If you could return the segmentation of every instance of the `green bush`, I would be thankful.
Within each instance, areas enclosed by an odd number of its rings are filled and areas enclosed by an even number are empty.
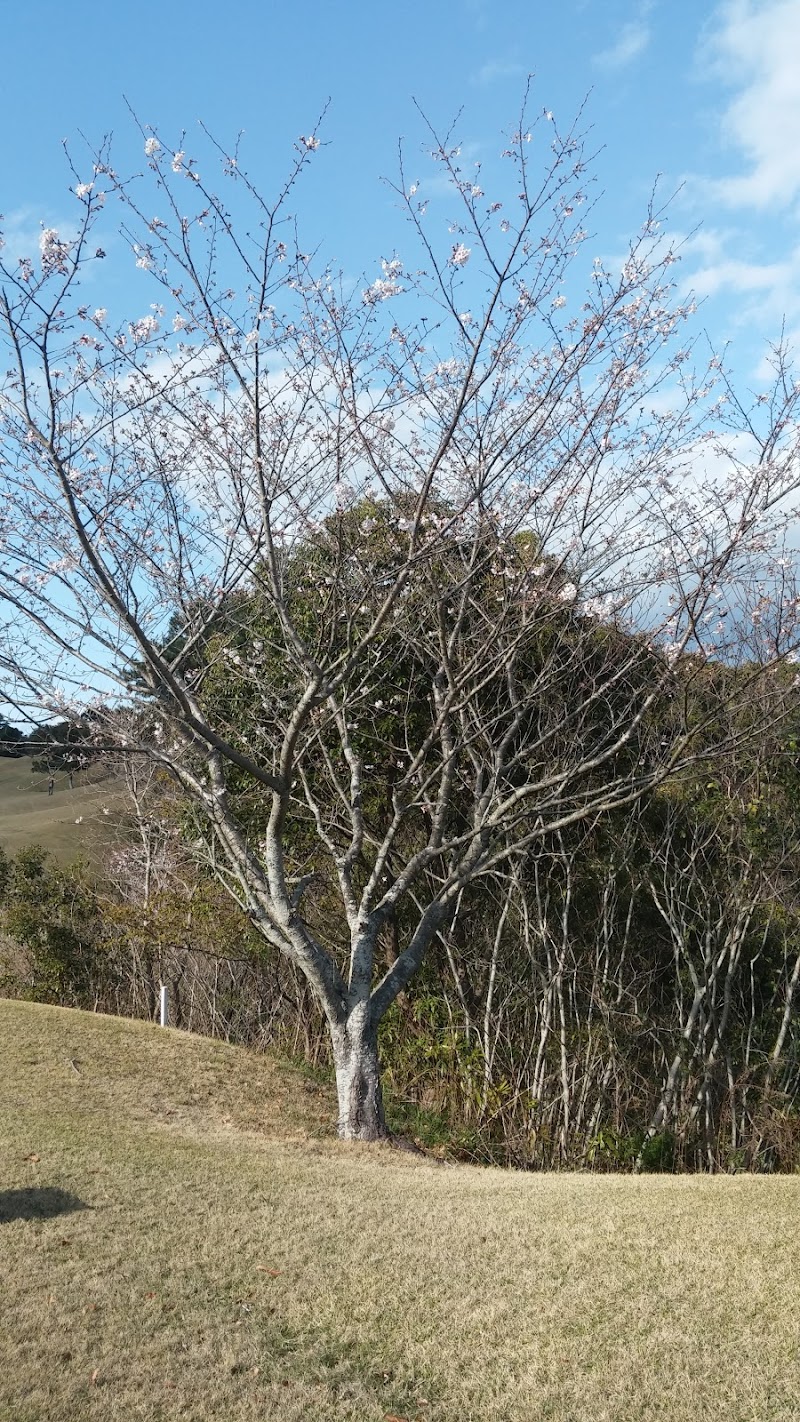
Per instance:
[[[64,870],[55,864],[46,850],[37,844],[20,851],[11,862],[4,855],[0,863],[0,885],[5,909],[4,916],[6,933],[26,952],[28,970],[24,986],[20,984],[25,996],[37,1001],[75,1005],[84,1001],[92,972],[100,926],[98,909],[94,893],[86,878],[85,866],[77,864]]]

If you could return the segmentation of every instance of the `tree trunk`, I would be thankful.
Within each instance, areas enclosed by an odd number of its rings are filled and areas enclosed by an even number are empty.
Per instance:
[[[367,1142],[388,1139],[389,1133],[385,1122],[377,1041],[377,1027],[370,1022],[367,1009],[357,1009],[350,1014],[345,1024],[332,1030],[335,1069],[339,1109],[338,1134],[341,1139]]]

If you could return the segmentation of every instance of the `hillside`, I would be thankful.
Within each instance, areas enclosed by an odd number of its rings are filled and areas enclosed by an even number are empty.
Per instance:
[[[72,789],[65,772],[55,773],[53,796],[48,795],[48,774],[33,771],[31,757],[0,758],[0,847],[11,854],[31,843],[41,844],[63,862],[82,854],[91,858],[112,832],[126,808],[123,788],[99,766],[75,774]]]
[[[0,1419],[4,1422],[60,1422],[99,1419],[357,1422],[420,1418],[435,1422],[584,1422],[790,1421],[800,1389],[800,1244],[795,1226],[800,1199],[798,1178],[554,1176],[442,1167],[386,1149],[345,1147],[333,1139],[333,1102],[293,1068],[243,1050],[138,1023],[28,1004],[0,1002],[2,1177],[0,1181]]]

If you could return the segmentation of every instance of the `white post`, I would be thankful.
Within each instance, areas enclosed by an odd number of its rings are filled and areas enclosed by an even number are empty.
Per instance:
[[[160,987],[160,1025],[164,1027],[168,1026],[168,994],[167,986],[162,983]]]

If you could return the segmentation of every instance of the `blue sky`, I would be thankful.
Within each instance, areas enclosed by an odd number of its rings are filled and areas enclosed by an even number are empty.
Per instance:
[[[425,115],[441,133],[453,122],[465,165],[481,163],[480,185],[491,200],[505,134],[516,128],[527,76],[533,73],[532,116],[551,109],[563,131],[583,104],[601,199],[588,218],[590,238],[579,250],[588,277],[595,256],[611,267],[641,223],[657,175],[663,196],[674,193],[668,229],[683,245],[677,281],[700,298],[695,334],[723,347],[740,385],[758,391],[767,343],[785,329],[800,349],[800,0],[461,0],[460,6],[424,0],[384,9],[360,0],[292,5],[265,0],[139,0],[135,5],[116,0],[0,1],[0,33],[5,61],[0,97],[0,204],[10,260],[36,253],[42,226],[68,230],[75,220],[77,199],[61,146],[66,139],[79,167],[88,163],[84,137],[97,146],[111,132],[114,166],[123,173],[146,167],[143,142],[127,106],[171,148],[202,156],[201,119],[228,152],[243,129],[242,161],[263,190],[271,194],[287,171],[298,135],[314,133],[319,112],[329,104],[307,177],[296,194],[303,250],[318,249],[355,284],[381,276],[380,258],[407,257],[403,219],[383,177],[396,177],[398,141],[403,139],[408,178],[427,179]],[[96,230],[110,260],[92,265],[85,294],[89,304],[108,308],[111,325],[141,316],[153,299],[152,276],[135,269],[129,246],[115,235],[109,227]],[[433,184],[431,201],[446,224],[448,200]],[[546,124],[530,148],[548,157]]]
[[[300,197],[305,237],[354,274],[368,273],[398,245],[398,215],[380,175],[394,175],[398,138],[404,137],[410,167],[420,166],[424,132],[414,101],[442,128],[462,109],[456,132],[467,154],[481,160],[487,193],[503,130],[513,126],[527,73],[535,73],[534,107],[552,109],[564,125],[585,98],[598,154],[596,169],[604,200],[592,216],[592,252],[617,253],[640,219],[654,178],[661,173],[664,193],[683,186],[672,207],[672,230],[693,235],[685,249],[680,279],[706,298],[698,319],[717,345],[732,339],[736,367],[756,379],[764,340],[776,335],[785,314],[789,330],[800,329],[800,244],[797,227],[800,186],[800,0],[524,0],[463,0],[459,6],[426,0],[387,9],[355,0],[294,5],[265,0],[141,0],[134,6],[115,0],[36,0],[28,6],[1,0],[0,27],[6,61],[0,100],[0,201],[10,245],[25,243],[41,222],[57,225],[70,210],[61,139],[81,153],[81,132],[94,142],[113,130],[118,168],[141,165],[141,141],[133,130],[123,95],[141,118],[177,145],[182,128],[191,153],[200,118],[227,144],[243,128],[246,163],[268,189],[285,169],[293,139],[310,131],[326,99],[331,100],[312,174]]]

